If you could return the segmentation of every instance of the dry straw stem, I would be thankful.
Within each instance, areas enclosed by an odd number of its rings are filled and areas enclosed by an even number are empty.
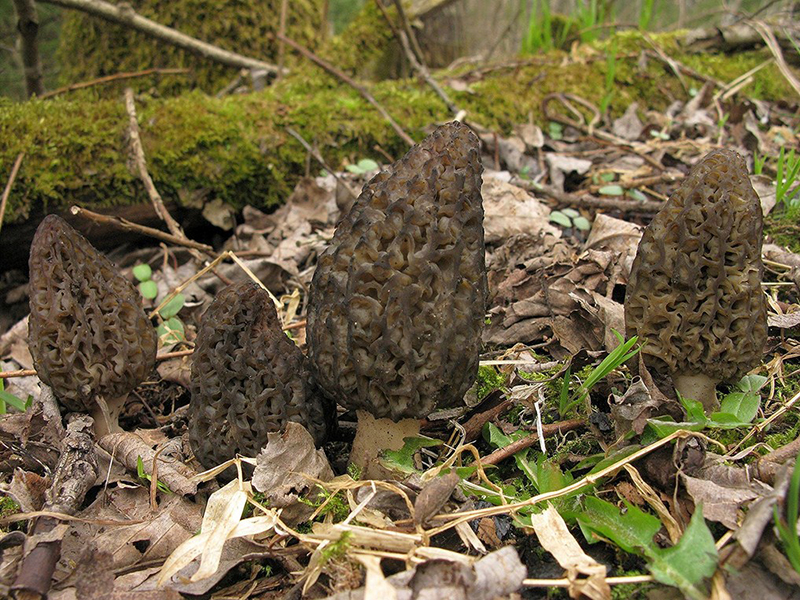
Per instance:
[[[566,578],[558,579],[535,579],[532,578],[523,580],[523,586],[530,587],[562,587],[567,588],[575,583]],[[639,575],[637,576],[627,576],[609,577],[604,580],[610,585],[618,585],[635,584],[650,583],[654,581],[653,575]]]
[[[20,153],[17,157],[12,167],[12,169],[3,192],[2,197],[0,200],[0,228],[2,228],[2,224],[7,203],[8,198],[15,179],[22,162],[25,153]]]

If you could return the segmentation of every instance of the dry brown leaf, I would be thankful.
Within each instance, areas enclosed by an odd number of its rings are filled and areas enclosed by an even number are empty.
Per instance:
[[[596,561],[585,553],[572,535],[556,509],[550,505],[540,513],[531,514],[531,524],[542,547],[552,554],[561,567],[565,569],[570,585],[568,589],[571,598],[578,598],[587,597],[593,600],[609,600],[611,596],[610,587],[606,581],[606,567]]]
[[[748,487],[726,487],[711,480],[692,477],[685,474],[681,474],[684,483],[688,492],[696,504],[702,504],[703,515],[705,519],[721,523],[732,530],[736,530],[739,525],[741,510],[745,504],[759,497],[759,493]]]
[[[561,237],[561,231],[548,221],[550,209],[529,194],[526,190],[492,177],[484,177],[482,191],[484,210],[484,221],[485,243],[490,244],[497,244],[513,235],[524,234],[535,238],[547,234],[557,238]]]
[[[333,478],[333,472],[323,451],[317,449],[311,436],[303,426],[289,421],[283,433],[269,433],[266,445],[259,454],[252,480],[253,488],[265,494],[270,506],[283,509],[281,518],[288,524],[300,523],[313,513],[313,507],[299,501],[299,497],[307,497],[310,491],[316,488],[315,480],[327,481]]]
[[[414,516],[414,521],[416,525],[424,525],[431,517],[435,516],[448,500],[458,484],[461,480],[456,472],[453,471],[448,474],[434,479],[428,482],[421,490],[414,504],[415,513]]]

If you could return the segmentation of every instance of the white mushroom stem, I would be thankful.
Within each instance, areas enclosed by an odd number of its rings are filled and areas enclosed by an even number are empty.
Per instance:
[[[673,381],[676,388],[681,396],[701,402],[704,408],[705,413],[708,415],[718,410],[719,406],[716,393],[716,386],[718,382],[703,374],[684,374],[682,375],[673,375]]]
[[[350,457],[350,461],[360,467],[363,479],[381,479],[392,473],[380,464],[378,458],[381,450],[398,450],[402,448],[406,437],[415,437],[419,435],[420,427],[420,419],[405,419],[395,422],[388,418],[375,418],[371,413],[358,409],[357,414],[358,423],[356,433]]]
[[[109,433],[117,433],[123,431],[118,423],[118,418],[121,413],[128,395],[126,394],[122,396],[108,401],[100,395],[95,398],[95,402],[90,412],[90,416],[94,419],[94,430],[98,440]]]

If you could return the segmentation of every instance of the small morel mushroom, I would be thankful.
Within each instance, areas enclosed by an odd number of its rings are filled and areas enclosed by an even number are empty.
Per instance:
[[[750,182],[744,160],[733,150],[714,150],[696,165],[645,230],[632,267],[625,302],[626,335],[638,335],[645,344],[641,352],[645,364],[654,371],[671,376],[676,387],[682,395],[702,402],[707,413],[717,408],[715,388],[718,382],[734,382],[760,362],[767,337],[766,302],[761,287],[763,265],[761,257],[763,216],[759,199]]]
[[[324,393],[349,409],[356,409],[359,423],[351,458],[369,477],[381,472],[373,467],[379,450],[401,448],[404,437],[418,435],[420,419],[439,407],[450,407],[460,402],[476,377],[487,292],[485,268],[479,141],[466,125],[454,122],[440,127],[391,167],[374,177],[339,224],[329,248],[320,256],[310,289],[307,330],[309,354],[317,381]]]
[[[117,419],[128,393],[152,372],[155,362],[157,336],[140,303],[140,297],[133,285],[120,274],[114,264],[99,252],[81,235],[57,215],[48,215],[40,224],[32,242],[29,261],[30,289],[29,346],[37,372],[42,381],[51,387],[62,404],[71,411],[88,412],[94,417],[97,436],[119,429]]]
[[[237,452],[254,458],[267,442],[267,434],[282,431],[286,423],[291,421],[305,426],[318,445],[323,443],[333,422],[333,408],[316,394],[302,353],[282,330],[275,307],[267,292],[251,281],[230,285],[220,292],[202,317],[193,354],[189,438],[195,455],[203,466],[211,468],[234,457]]]

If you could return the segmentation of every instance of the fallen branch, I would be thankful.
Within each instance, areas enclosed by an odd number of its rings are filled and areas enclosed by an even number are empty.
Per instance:
[[[285,35],[279,32],[274,35],[279,41],[283,42],[327,72],[333,75],[354,89],[372,105],[384,118],[391,126],[394,130],[409,146],[413,146],[415,142],[400,126],[366,88],[360,85],[343,72],[335,67],[306,48]]]
[[[581,428],[586,426],[586,419],[573,419],[558,423],[543,425],[541,431],[527,436],[493,452],[487,456],[481,458],[482,465],[495,465],[520,451],[530,447],[538,443],[540,438],[545,438],[557,434]]]
[[[79,509],[88,491],[96,481],[98,469],[92,433],[92,419],[84,414],[73,418],[67,427],[62,454],[54,473],[53,483],[47,492],[43,511],[72,515]],[[61,541],[68,527],[54,518],[45,517],[36,520],[32,528],[32,533],[27,542],[32,548],[23,560],[16,579],[11,587],[13,598],[45,599],[49,592],[55,567],[60,557]]]
[[[49,98],[69,92],[123,80],[138,78],[156,74],[161,75],[184,74],[191,72],[185,68],[152,68],[136,72],[123,72],[95,79],[89,81],[72,84],[40,95],[41,99]]]
[[[2,197],[0,200],[0,229],[2,229],[2,225],[9,195],[24,156],[24,153],[19,153],[12,167],[12,169],[3,192]]]
[[[130,4],[124,3],[116,5],[100,0],[40,0],[44,2],[65,8],[79,10],[113,23],[129,27],[157,39],[227,66],[237,68],[258,69],[276,73],[279,69],[276,65],[228,51],[158,23],[140,15],[134,11]]]
[[[622,212],[651,213],[656,213],[663,207],[663,203],[649,200],[640,201],[636,200],[624,200],[608,198],[597,198],[589,196],[581,196],[560,192],[549,186],[536,184],[514,176],[511,183],[526,190],[548,196],[560,204],[606,210],[617,210]]]
[[[139,234],[157,239],[167,243],[186,247],[209,253],[214,252],[212,247],[189,239],[184,236],[183,237],[170,234],[157,229],[141,225],[120,217],[104,215],[76,206],[71,206],[70,211],[73,215],[86,218],[96,223]]]

